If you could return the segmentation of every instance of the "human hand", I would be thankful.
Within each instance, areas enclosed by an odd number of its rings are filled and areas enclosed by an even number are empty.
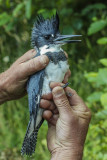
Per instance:
[[[77,160],[81,160],[83,152],[84,144],[86,137],[90,120],[91,118],[91,113],[87,106],[85,105],[83,101],[78,95],[75,90],[74,90],[69,87],[68,87],[63,90],[63,88],[59,86],[63,85],[62,84],[53,82],[49,85],[52,89],[52,94],[50,97],[46,96],[42,97],[46,99],[41,99],[41,107],[47,109],[44,111],[43,118],[48,121],[48,127],[49,125],[47,139],[48,148],[51,153],[52,157],[51,160],[55,160],[59,159],[64,160],[72,160],[70,159]],[[70,97],[66,95],[71,95],[69,94],[73,95]],[[53,97],[53,102],[52,99],[52,95]]]
[[[12,64],[12,66],[7,70],[1,74],[0,75],[0,93],[1,91],[0,98],[0,103],[4,103],[2,102],[9,100],[17,99],[25,95],[26,93],[26,84],[29,77],[29,76],[42,69],[45,68],[49,61],[48,57],[45,55],[40,56],[33,58],[36,54],[36,51],[33,49],[27,52]]]
[[[16,99],[23,97],[26,93],[26,84],[29,77],[31,75],[37,72],[38,71],[42,70],[44,68],[48,65],[49,61],[48,57],[45,55],[40,56],[33,58],[36,54],[36,51],[33,49],[27,52],[12,64],[12,65],[9,69],[4,72],[0,74],[0,104],[1,104],[6,101]],[[63,82],[65,83],[67,82],[70,75],[70,71],[69,69],[65,76]]]

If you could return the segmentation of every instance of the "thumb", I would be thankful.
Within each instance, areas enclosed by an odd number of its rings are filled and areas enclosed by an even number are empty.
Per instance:
[[[56,106],[59,112],[59,117],[64,120],[64,121],[68,119],[69,115],[69,113],[71,117],[72,109],[70,105],[66,95],[62,87],[58,86],[54,88],[53,88],[52,92],[53,96],[53,99]]]

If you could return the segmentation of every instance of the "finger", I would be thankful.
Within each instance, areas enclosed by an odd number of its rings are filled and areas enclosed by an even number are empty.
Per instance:
[[[56,107],[54,103],[51,101],[43,99],[41,99],[40,104],[40,106],[41,108],[53,111]]]
[[[69,87],[68,87],[64,89],[66,90],[65,91],[67,95],[72,94],[70,95],[72,96],[68,97],[70,105],[72,106],[74,110],[78,110],[85,111],[89,110],[87,106],[86,106],[84,102],[81,98],[77,93],[77,92]]]
[[[49,60],[47,56],[45,55],[41,55],[43,56],[39,56],[32,59],[26,62],[20,64],[20,71],[21,73],[20,74],[24,76],[22,77],[26,77],[35,73],[36,72],[41,70],[46,67],[46,66],[49,62]]]
[[[64,78],[63,83],[67,83],[69,78],[70,78],[71,74],[71,72],[72,71],[68,70],[65,75]]]
[[[44,109],[52,111],[53,114],[58,114],[59,113],[58,110],[55,105],[53,101],[52,101],[41,99],[40,103],[40,107]]]
[[[63,86],[64,84],[65,83],[55,82],[51,82],[50,85],[51,90],[52,89],[56,87],[57,86]]]
[[[52,93],[47,93],[49,94],[42,95],[42,99],[48,100],[52,100],[53,96],[52,97]]]
[[[51,111],[47,110],[46,109],[43,113],[43,118],[48,121],[49,121],[49,120],[52,116],[53,115]]]
[[[59,117],[59,114],[56,114],[52,116],[48,121],[49,123],[47,124],[51,125],[49,124],[56,125],[57,121]]]
[[[55,103],[57,108],[59,112],[60,117],[64,120],[67,120],[69,116],[68,117],[69,113],[71,117],[72,109],[70,105],[67,97],[63,89],[64,88],[62,88],[58,86],[54,88],[53,88],[52,92],[53,96],[54,103]]]
[[[19,64],[20,63],[21,63],[25,62],[29,60],[35,56],[36,54],[36,50],[34,49],[32,49],[28,51],[15,62]]]

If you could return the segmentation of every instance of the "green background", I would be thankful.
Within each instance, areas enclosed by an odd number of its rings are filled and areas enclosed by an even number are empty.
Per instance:
[[[90,126],[85,145],[84,154],[83,160],[107,160],[107,4],[105,0],[92,0],[88,1],[82,0],[59,0],[55,1],[43,0],[0,0],[0,72],[4,71],[19,57],[24,54],[27,50],[31,49],[30,39],[32,26],[36,19],[37,14],[42,13],[46,17],[50,17],[57,10],[59,14],[60,18],[60,27],[61,33],[66,34],[83,34],[82,42],[77,44],[71,44],[64,46],[64,50],[68,53],[69,57],[69,62],[72,75],[69,81],[71,83],[71,87],[75,89],[78,93],[84,100],[92,112],[92,118]],[[26,130],[29,118],[27,96],[19,100],[7,102],[0,106],[0,160],[20,160],[25,159],[48,160],[50,159],[50,155],[47,148],[46,138],[47,128],[47,123],[45,122],[41,128],[39,132],[37,145],[36,152],[32,157],[21,157],[20,153],[21,147]]]

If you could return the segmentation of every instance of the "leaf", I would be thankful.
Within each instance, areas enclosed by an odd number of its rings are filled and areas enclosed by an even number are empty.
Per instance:
[[[19,13],[22,8],[23,8],[24,4],[25,3],[20,3],[20,5],[19,3],[13,11],[13,16],[15,16],[16,17]]]
[[[107,37],[103,37],[99,39],[98,38],[97,43],[102,45],[107,44]]]
[[[104,65],[105,66],[107,66],[107,58],[102,58],[104,59],[100,59],[100,63]]]
[[[9,22],[6,26],[5,24],[5,30],[8,32],[14,29],[14,25],[13,22]]]
[[[31,10],[32,12],[31,8],[32,4],[32,0],[28,0],[27,2],[26,0],[25,10],[25,14],[28,20],[29,18],[30,20],[31,14]]]
[[[73,32],[73,28],[70,26],[66,25],[63,30],[63,34],[72,34]]]
[[[48,9],[42,9],[38,10],[38,12],[36,13],[41,14],[39,13],[43,14],[44,17],[50,17],[54,15],[52,14],[56,14],[56,9],[54,7],[53,10],[52,8],[50,12]]]
[[[89,5],[85,8],[82,10],[82,15],[86,15],[87,14],[91,11],[97,9],[97,10],[106,9],[106,5],[102,3],[95,3],[97,4]]]
[[[103,69],[100,68],[98,72],[97,80],[97,84],[100,85],[107,85],[107,68],[101,68]]]
[[[4,11],[1,15],[0,13],[0,26],[4,25],[9,22],[10,22],[10,21],[12,17],[5,12]]]
[[[93,93],[89,96],[88,96],[87,100],[92,103],[95,102],[100,101],[100,98],[103,93],[101,92],[95,92]]]
[[[40,14],[44,14],[42,13],[46,12],[46,9],[40,9],[40,11],[39,9],[37,13]]]
[[[88,35],[91,35],[103,29],[107,24],[107,22],[103,20],[98,20],[100,21],[93,22],[88,29]]]
[[[103,110],[99,112],[94,115],[99,119],[106,119],[107,117],[107,110]]]
[[[102,9],[106,9],[107,7],[104,3],[97,3],[93,5],[93,9],[100,9],[101,10]]]
[[[107,109],[107,93],[103,93],[105,94],[102,94],[101,98],[101,102],[102,106],[106,107],[104,108]]]
[[[96,82],[96,80],[98,73],[96,72],[88,72],[90,73],[85,73],[84,77],[85,75],[85,77],[88,81],[89,82]]]

